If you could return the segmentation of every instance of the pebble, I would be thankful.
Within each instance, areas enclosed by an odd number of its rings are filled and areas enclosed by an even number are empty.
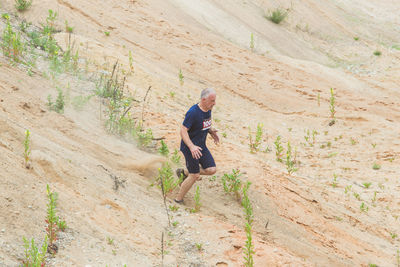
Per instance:
[[[277,253],[275,252],[278,252],[278,250],[279,249],[275,248],[274,247],[273,252]]]

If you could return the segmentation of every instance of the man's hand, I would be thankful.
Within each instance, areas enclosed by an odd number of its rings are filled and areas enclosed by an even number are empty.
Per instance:
[[[211,128],[209,132],[214,141],[215,144],[218,144],[219,142],[219,138],[218,133],[217,135],[218,130],[214,129],[211,130]]]
[[[201,151],[202,149],[201,147],[194,145],[190,147],[190,150],[193,158],[196,159],[200,159],[200,158],[202,155]]]

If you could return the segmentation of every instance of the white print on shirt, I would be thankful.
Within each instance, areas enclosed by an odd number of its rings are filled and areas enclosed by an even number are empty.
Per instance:
[[[211,118],[207,119],[204,119],[203,122],[203,127],[202,129],[203,131],[208,129],[211,128],[211,123],[212,125]]]

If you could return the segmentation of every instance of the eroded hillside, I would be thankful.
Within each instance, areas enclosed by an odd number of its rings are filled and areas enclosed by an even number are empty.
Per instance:
[[[399,8],[395,1],[332,1],[321,3],[317,1],[208,1],[153,0],[147,1],[81,0],[35,1],[25,12],[17,12],[12,0],[1,2],[0,11],[8,14],[11,27],[28,45],[19,62],[14,62],[3,52],[0,58],[0,199],[0,262],[6,266],[18,266],[25,257],[22,238],[34,239],[40,245],[45,240],[46,184],[58,194],[58,213],[67,223],[67,231],[59,233],[59,252],[46,260],[49,266],[228,266],[242,266],[246,237],[243,208],[233,196],[224,192],[220,178],[240,168],[242,182],[251,181],[249,196],[254,211],[253,234],[255,266],[399,266],[399,241],[400,183],[398,172],[400,144],[398,140],[400,111],[397,104],[399,97]],[[219,167],[216,177],[205,177],[198,182],[201,198],[201,210],[193,214],[195,187],[190,191],[185,202],[177,211],[171,200],[177,191],[170,192],[166,198],[172,225],[169,226],[161,191],[156,182],[158,170],[166,159],[157,153],[162,138],[172,154],[179,145],[179,126],[187,109],[197,102],[201,89],[213,86],[217,92],[217,104],[213,111],[213,124],[219,130],[221,144],[208,143]],[[122,108],[142,130],[132,139],[110,132],[110,100],[99,93],[102,77],[109,77],[117,60],[116,73],[130,104]],[[42,43],[32,32],[42,33],[48,24],[49,10],[57,13],[51,34],[57,49]],[[263,16],[276,8],[288,9],[288,17],[281,23],[276,25]],[[257,126],[263,124],[259,150],[249,153],[249,126],[254,140]],[[61,89],[66,106],[60,114],[48,106],[48,95],[55,100]],[[27,128],[31,133],[29,169],[24,162],[24,141]],[[291,157],[297,171],[287,174],[288,141],[292,147]],[[2,16],[0,26],[4,45],[7,17]],[[152,129],[153,139],[142,146],[147,129]],[[277,161],[278,135],[282,149],[282,162]],[[333,106],[336,123],[330,126]],[[74,53],[64,61],[68,47]],[[254,49],[250,47],[252,33]]]

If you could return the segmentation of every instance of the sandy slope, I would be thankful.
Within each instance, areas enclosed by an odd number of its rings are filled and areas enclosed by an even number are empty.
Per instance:
[[[73,39],[82,57],[89,61],[87,78],[96,71],[111,66],[117,59],[127,66],[129,50],[133,52],[135,73],[127,79],[127,87],[140,101],[151,84],[149,103],[145,110],[145,126],[152,128],[156,137],[165,137],[171,149],[179,147],[178,127],[187,108],[196,101],[202,88],[213,85],[218,91],[217,105],[214,111],[214,124],[226,137],[219,146],[209,143],[218,164],[218,177],[238,167],[243,173],[242,179],[252,181],[250,196],[254,207],[255,266],[367,266],[372,263],[382,266],[397,266],[396,252],[399,248],[400,181],[398,171],[400,143],[398,139],[400,111],[397,106],[399,79],[399,8],[396,1],[283,1],[273,4],[268,1],[191,1],[171,0],[128,1],[36,0],[30,10],[20,15],[37,25],[44,21],[50,8],[59,12],[58,29],[63,30],[65,19],[74,27]],[[161,262],[160,248],[162,231],[166,236],[168,253],[164,259],[165,266],[241,266],[243,259],[242,248],[245,242],[243,211],[238,203],[223,191],[219,179],[213,181],[206,178],[199,182],[203,206],[200,213],[192,214],[181,208],[172,216],[179,226],[167,228],[168,223],[159,190],[150,186],[160,165],[159,157],[137,149],[136,145],[107,134],[103,127],[104,118],[101,114],[101,100],[94,97],[82,110],[75,110],[70,101],[63,116],[48,110],[45,103],[48,94],[56,95],[55,86],[62,87],[70,96],[89,95],[94,89],[93,82],[64,74],[49,80],[42,72],[48,72],[46,64],[39,64],[31,78],[21,66],[12,66],[1,56],[0,77],[0,204],[0,262],[6,266],[17,266],[23,255],[22,236],[43,240],[46,208],[45,184],[59,193],[59,212],[70,228],[59,237],[60,252],[48,262],[52,266],[159,266]],[[297,148],[298,172],[288,176],[285,166],[275,160],[274,140],[278,135]],[[258,122],[264,123],[263,151],[267,145],[273,152],[250,154],[248,147],[248,126],[254,130]],[[281,25],[275,25],[263,18],[264,11],[278,7],[290,8],[288,19]],[[32,169],[24,168],[22,143],[25,129],[32,131]],[[329,88],[334,88],[337,95],[337,124],[329,126]],[[313,147],[305,143],[306,130],[319,132]],[[1,7],[2,12],[13,10],[13,1],[5,1]],[[56,37],[63,48],[68,35],[61,32]],[[255,35],[255,52],[249,51],[250,33]],[[178,74],[180,68],[185,76],[184,86],[179,85]],[[187,207],[194,206],[192,189],[186,202]],[[125,186],[114,190],[115,179]],[[381,165],[380,171],[371,169],[375,162]],[[197,251],[195,243],[203,244],[203,252]],[[367,213],[359,210],[363,202],[368,208]],[[138,103],[134,112],[140,116],[141,107]],[[383,53],[379,58],[373,55],[375,49]],[[107,38],[103,31],[111,31]],[[363,183],[372,184],[366,189]],[[333,186],[335,174],[337,186]]]

